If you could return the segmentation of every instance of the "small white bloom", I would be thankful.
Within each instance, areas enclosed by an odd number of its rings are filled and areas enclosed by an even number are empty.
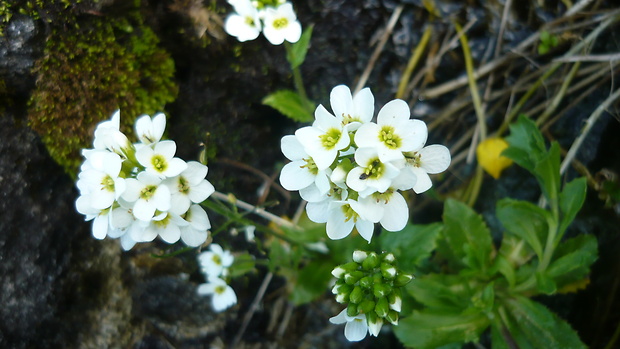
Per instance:
[[[191,205],[188,211],[183,217],[188,223],[187,225],[181,227],[181,238],[185,244],[191,247],[196,247],[202,245],[206,240],[208,236],[208,230],[212,227],[207,214],[201,206],[197,205]]]
[[[385,230],[394,232],[402,230],[407,224],[409,216],[409,211],[407,203],[403,196],[395,190],[390,188],[385,193],[375,193],[365,198],[358,199],[358,201],[363,208],[362,212],[381,212],[379,222]]]
[[[187,162],[187,168],[176,177],[166,179],[165,182],[170,189],[171,195],[171,211],[179,215],[183,215],[189,208],[192,203],[199,204],[208,198],[215,190],[212,184],[205,179],[208,172],[208,167],[196,161]]]
[[[339,151],[348,147],[350,143],[350,137],[340,121],[336,117],[332,115],[320,104],[315,111],[315,121],[312,126],[308,126],[297,130],[295,133],[299,142],[303,145],[304,149],[312,158],[319,170],[324,170],[330,167],[338,155]]]
[[[246,241],[251,242],[255,242],[255,235],[256,227],[253,225],[249,225],[245,227],[244,230]]]
[[[126,189],[122,196],[123,199],[129,202],[135,202],[133,208],[133,213],[135,217],[143,221],[148,222],[155,216],[156,210],[163,212],[170,210],[171,198],[169,188],[162,184],[161,178],[146,172],[141,172],[137,175],[137,179],[132,178],[126,179]]]
[[[360,341],[365,338],[368,331],[368,326],[366,316],[365,314],[360,314],[354,317],[351,317],[346,314],[346,308],[337,315],[329,319],[330,322],[334,324],[346,324],[344,333],[347,340],[353,342]]]
[[[224,280],[214,277],[216,278],[209,278],[208,283],[202,284],[198,286],[197,293],[201,295],[212,295],[212,304],[213,308],[216,312],[220,312],[228,308],[237,303],[237,299],[236,295],[234,291]]]
[[[120,130],[120,110],[117,110],[110,120],[99,123],[96,128],[94,134],[95,138],[93,144],[94,148],[98,150],[102,150],[106,149],[115,153],[125,158],[132,147],[132,146],[128,139]]]
[[[233,255],[228,251],[223,250],[221,246],[217,244],[210,244],[210,251],[203,252],[199,254],[198,258],[202,271],[209,277],[216,277],[222,275],[223,270],[231,266],[234,260]]]
[[[358,129],[355,135],[354,140],[358,147],[372,147],[376,148],[380,159],[384,163],[392,161],[405,159],[402,152],[415,151],[420,149],[426,141],[427,137],[427,129],[426,125],[423,121],[410,119],[410,111],[406,102],[402,100],[396,99],[386,104],[379,112],[377,119],[377,124],[371,122],[363,125]]]
[[[187,168],[186,162],[181,159],[174,156],[176,149],[176,143],[170,140],[158,142],[153,149],[146,146],[141,147],[136,153],[136,158],[141,165],[145,167],[146,172],[153,174],[162,178],[177,176]]]
[[[298,20],[291,4],[287,2],[274,9],[270,7],[265,10],[264,15],[264,27],[263,32],[265,36],[272,45],[281,45],[285,40],[289,42],[294,43],[300,39],[302,31],[301,26]]]
[[[85,166],[86,169],[79,173],[78,178],[77,185],[82,194],[86,194],[90,202],[88,203],[95,209],[104,209],[108,208],[118,199],[125,189],[125,179],[119,177],[122,164],[122,160],[118,154],[106,151],[92,151],[87,153],[87,160],[88,166]]]
[[[152,119],[149,115],[144,115],[137,119],[135,126],[136,134],[141,142],[144,144],[151,144],[156,143],[160,141],[165,129],[166,125],[166,118],[163,112],[155,115]]]
[[[224,28],[228,34],[237,38],[241,42],[252,40],[256,39],[260,33],[261,29],[261,24],[258,11],[250,1],[251,0],[236,0],[228,2],[235,8],[236,13],[230,14],[225,21]]]
[[[394,178],[398,176],[399,170],[396,166],[388,162],[386,163],[382,162],[376,148],[360,148],[356,150],[354,157],[358,167],[353,168],[347,175],[346,184],[352,189],[358,192],[362,198],[376,192],[385,192],[390,186]]]
[[[401,172],[406,171],[410,172],[417,180],[411,185],[402,185],[397,189],[404,190],[411,188],[418,194],[425,192],[432,187],[432,182],[428,174],[436,174],[445,171],[448,167],[451,161],[451,157],[448,148],[442,145],[429,145],[415,152],[405,153],[406,163]]]
[[[154,219],[149,222],[139,236],[132,236],[133,240],[141,242],[152,241],[158,236],[160,236],[162,240],[170,244],[177,242],[181,236],[181,226],[187,226],[189,223],[181,218],[177,215],[171,212],[166,212],[163,216],[156,220]]]
[[[377,316],[375,322],[368,321],[368,330],[370,334],[371,335],[377,337],[379,334],[383,324],[383,319],[378,317]]]
[[[370,243],[373,233],[374,227],[374,223],[378,222],[383,212],[374,212],[365,210],[363,206],[357,201],[350,199],[346,201],[334,201],[330,202],[328,210],[328,218],[326,226],[326,231],[329,238],[333,240],[342,239],[349,235],[354,227],[355,227],[361,236]]]
[[[353,131],[357,130],[361,125],[370,122],[374,113],[374,97],[369,88],[365,88],[360,91],[353,97],[350,90],[346,85],[340,85],[333,88],[330,94],[330,104],[335,116],[340,119],[343,125],[349,125],[348,130]]]
[[[311,156],[307,154],[297,137],[293,135],[288,135],[281,138],[281,149],[283,153],[291,162],[285,165],[280,174],[280,182],[285,189],[292,191],[299,190],[302,197],[306,196],[312,201],[317,201],[315,197],[320,198],[327,194],[330,188],[329,181],[326,170],[319,170]]]

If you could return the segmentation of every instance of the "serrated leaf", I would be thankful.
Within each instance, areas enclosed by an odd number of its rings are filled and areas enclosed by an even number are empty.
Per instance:
[[[548,152],[545,152],[543,156],[537,161],[534,169],[534,173],[548,202],[553,202],[558,199],[558,195],[560,191],[560,149],[557,142],[553,142]]]
[[[548,231],[547,217],[550,213],[531,203],[524,201],[509,199],[502,199],[497,203],[496,212],[497,217],[505,228],[507,233],[511,234],[526,241],[541,260],[543,253],[543,249]]]
[[[415,279],[406,286],[405,290],[420,303],[436,311],[450,312],[459,313],[471,306],[471,300],[474,291],[468,283],[468,278],[459,275],[439,274],[428,274],[421,278]]]
[[[505,298],[505,305],[511,321],[509,328],[510,333],[517,343],[520,348],[548,348],[579,349],[586,348],[575,331],[570,326],[567,322],[557,316],[544,306],[527,298],[520,296],[516,296],[513,298]]]
[[[393,232],[383,231],[379,238],[379,243],[381,250],[388,251],[394,254],[399,268],[408,273],[413,273],[422,261],[429,257],[435,249],[437,245],[437,240],[443,227],[441,223],[436,223],[427,225],[414,225],[408,224],[401,232]]]
[[[461,264],[477,270],[486,271],[491,265],[491,255],[494,248],[492,244],[490,232],[488,228],[480,215],[463,203],[451,199],[446,201],[443,214],[444,228],[442,232],[442,240],[446,242],[446,245],[442,252]]]
[[[280,90],[269,95],[263,99],[262,103],[271,107],[277,110],[284,115],[297,122],[309,122],[314,120],[313,112],[314,110],[314,104],[306,99],[305,99],[295,92],[290,90]]]
[[[591,235],[579,235],[560,244],[557,249],[554,255],[554,259],[550,264],[547,270],[547,274],[555,280],[560,287],[582,280],[590,271],[590,266],[597,258],[597,241],[595,237]]]
[[[585,176],[574,180],[566,184],[560,194],[560,208],[563,214],[560,225],[560,234],[563,234],[575,217],[583,205],[586,196],[587,186],[587,182]]]
[[[501,154],[512,159],[522,167],[533,173],[536,164],[546,151],[544,139],[533,121],[523,115],[520,115],[518,121],[510,125],[510,135],[505,138],[511,146]]]
[[[476,342],[481,334],[489,325],[489,321],[487,317],[481,313],[462,314],[450,313],[435,313],[428,310],[424,310],[419,312],[415,311],[407,318],[400,321],[398,326],[394,326],[393,330],[396,335],[403,344],[408,347],[414,347],[419,349],[434,348],[453,343],[459,343]]]
[[[298,67],[304,62],[308,49],[313,30],[313,26],[311,25],[304,30],[300,38],[296,43],[292,44],[289,50],[288,49],[286,57],[290,64],[292,69],[294,69]]]

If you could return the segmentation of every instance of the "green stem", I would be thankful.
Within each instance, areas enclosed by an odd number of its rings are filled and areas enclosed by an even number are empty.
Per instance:
[[[432,26],[427,26],[420,41],[413,52],[413,53],[401,78],[395,98],[403,98],[410,78],[413,71],[417,65],[429,41],[430,37],[432,33]]]
[[[308,100],[306,91],[304,85],[302,75],[298,65],[296,68],[291,66],[293,75],[294,85],[298,93],[302,98],[304,101]],[[287,52],[287,55],[290,55],[292,47],[290,43],[284,41],[284,45]]]
[[[543,113],[536,121],[536,125],[540,127],[551,115],[557,108],[557,107],[565,96],[569,86],[576,74],[580,66],[580,62],[578,62],[573,65],[568,75],[562,84],[560,89],[554,98],[552,102],[546,109]]]

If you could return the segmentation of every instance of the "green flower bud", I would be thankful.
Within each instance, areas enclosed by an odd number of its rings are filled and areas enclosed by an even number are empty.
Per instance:
[[[376,304],[374,300],[366,299],[359,304],[359,305],[358,309],[362,312],[366,314],[370,314],[369,313],[374,311],[375,305]]]
[[[357,250],[353,252],[353,260],[357,263],[361,263],[366,259],[368,255],[367,252],[359,250]]]
[[[363,261],[362,265],[363,269],[367,270],[371,270],[375,268],[379,265],[380,261],[379,258],[376,253],[372,252],[370,252],[369,254],[368,252],[368,257]]]
[[[344,304],[349,303],[349,293],[339,293],[336,297],[336,301],[341,304]]]
[[[393,263],[395,261],[395,257],[392,253],[382,254],[382,260],[387,263]]]
[[[360,286],[365,289],[371,289],[373,285],[373,279],[369,276],[365,276],[359,280]]]
[[[353,290],[353,286],[342,283],[342,284],[334,286],[333,290],[331,291],[335,294],[349,294]]]
[[[355,304],[359,304],[362,300],[363,299],[363,295],[362,288],[359,286],[355,286],[351,292],[349,298],[350,302]]]
[[[367,321],[369,332],[371,335],[377,337],[382,327],[383,323],[383,319],[377,316],[376,312],[372,312],[367,314]]]
[[[394,286],[398,287],[402,287],[409,283],[414,277],[415,276],[407,274],[401,273],[399,271],[399,274],[398,272],[394,281]]]
[[[380,267],[382,276],[386,279],[390,280],[394,278],[396,276],[397,272],[396,268],[390,264],[388,263],[383,262]]]
[[[376,298],[386,297],[388,294],[392,292],[392,288],[390,285],[378,283],[373,284],[373,293]]]
[[[388,301],[390,309],[400,313],[402,304],[402,299],[400,295],[400,289],[396,289],[388,295]]]
[[[382,297],[380,298],[379,298],[375,306],[375,312],[378,316],[382,318],[386,317],[389,311],[390,311],[388,301],[386,297]]]
[[[333,287],[332,288],[332,292],[333,294],[337,294],[339,293],[339,289],[346,284],[342,281],[344,280],[337,280]]]
[[[344,276],[344,282],[350,285],[353,285],[361,278],[365,275],[362,271],[353,271],[348,273],[347,272]]]
[[[358,307],[356,304],[350,303],[349,303],[347,307],[347,315],[350,317],[354,317],[358,315],[359,313]]]
[[[399,313],[394,310],[390,310],[385,318],[385,319],[393,325],[398,325],[399,315]]]
[[[340,279],[346,272],[346,270],[340,266],[338,266],[332,271],[332,275],[337,278]]]

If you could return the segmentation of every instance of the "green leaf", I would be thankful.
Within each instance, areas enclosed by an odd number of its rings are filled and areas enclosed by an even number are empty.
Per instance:
[[[422,261],[429,257],[436,247],[438,238],[442,229],[442,223],[436,223],[425,225],[414,225],[408,224],[404,229],[399,232],[392,232],[382,231],[379,239],[379,243],[381,250],[388,251],[394,254],[399,268],[408,273],[414,273]]]
[[[298,67],[304,62],[308,49],[313,30],[313,26],[308,26],[303,32],[299,40],[290,47],[287,51],[286,57],[290,64],[292,69],[294,69]]]
[[[510,125],[510,135],[506,137],[506,140],[511,146],[503,152],[502,155],[509,157],[522,167],[533,173],[537,162],[546,152],[545,141],[535,123],[524,115],[520,115],[518,121]]]
[[[444,228],[442,234],[442,240],[446,243],[441,252],[454,262],[477,270],[486,271],[491,265],[491,255],[494,248],[492,244],[490,232],[482,217],[465,204],[451,199],[446,201],[443,214]]]
[[[572,222],[576,215],[583,205],[586,196],[587,186],[587,182],[585,176],[574,180],[564,186],[563,190],[560,194],[560,208],[563,214],[560,225],[560,235],[564,233],[567,228]]]
[[[544,306],[525,297],[518,296],[505,299],[505,304],[510,321],[508,329],[520,348],[550,348],[577,349],[586,348],[575,331],[571,328],[569,324],[550,311]]]
[[[468,282],[470,278],[458,275],[440,274],[428,274],[421,278],[415,279],[406,286],[406,291],[420,303],[436,311],[460,313],[472,306],[471,300],[476,290],[471,287]]]
[[[269,95],[263,99],[262,103],[271,107],[277,110],[284,115],[297,122],[309,122],[314,120],[313,112],[314,110],[314,104],[293,91],[289,90],[280,90]]]
[[[540,260],[543,254],[543,249],[548,231],[547,217],[549,212],[531,203],[525,201],[515,200],[507,198],[499,201],[496,208],[496,215],[506,230],[506,232],[526,241],[537,255]]]
[[[477,342],[481,333],[489,326],[489,321],[487,317],[481,313],[460,314],[456,313],[445,313],[433,312],[429,310],[425,310],[419,312],[415,311],[409,317],[402,320],[393,329],[396,335],[403,344],[408,347],[414,347],[419,349],[430,348],[436,348],[440,346],[455,343]]]
[[[582,279],[590,272],[590,266],[597,258],[597,241],[595,237],[591,235],[581,235],[565,241],[559,245],[554,255],[554,259],[550,264],[547,270],[547,274],[555,280],[560,287],[564,286]]]
[[[320,260],[315,260],[303,268],[298,275],[297,281],[290,295],[290,299],[296,306],[308,303],[323,295],[328,288],[328,284],[332,277],[331,274],[334,266],[329,263],[325,263]]]
[[[537,284],[537,288],[541,293],[549,295],[553,294],[557,291],[557,287],[553,279],[547,275],[544,271],[537,271],[535,275]]]
[[[545,196],[550,203],[554,203],[558,199],[558,195],[560,191],[560,149],[557,142],[553,142],[548,152],[545,153],[537,162],[534,169],[534,174],[538,181]]]

